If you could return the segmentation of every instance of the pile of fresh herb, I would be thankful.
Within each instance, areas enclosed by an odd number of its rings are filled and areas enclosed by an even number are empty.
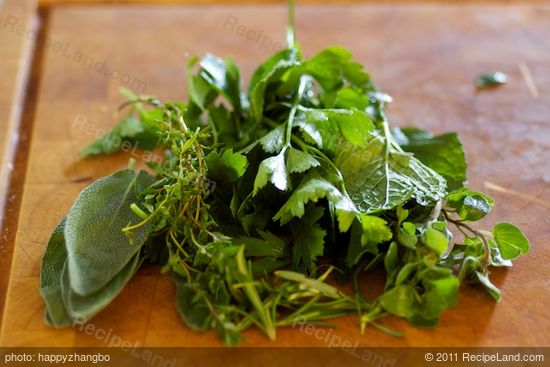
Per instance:
[[[248,91],[242,91],[239,70],[232,60],[209,55],[189,61],[189,100],[185,103],[162,103],[154,98],[134,96],[127,91],[129,114],[116,128],[82,152],[86,155],[114,153],[120,145],[112,142],[128,141],[145,149],[164,149],[163,164],[150,164],[150,172],[126,169],[99,180],[84,190],[51,236],[42,264],[41,293],[47,304],[46,321],[57,328],[90,319],[116,297],[144,261],[163,265],[163,272],[171,272],[177,289],[176,307],[186,325],[197,331],[215,329],[226,344],[235,345],[242,339],[241,332],[252,326],[260,328],[270,339],[275,339],[277,327],[306,322],[326,325],[329,319],[357,313],[362,331],[368,324],[394,334],[379,320],[387,314],[398,315],[419,326],[434,326],[445,309],[455,306],[461,282],[478,282],[498,301],[501,293],[489,280],[490,266],[511,266],[511,261],[529,250],[528,240],[516,226],[504,222],[485,232],[472,226],[492,210],[494,201],[486,195],[466,188],[466,162],[461,143],[454,132],[437,136],[416,128],[391,128],[383,111],[390,97],[378,91],[361,65],[353,61],[348,50],[333,46],[304,61],[295,42],[292,8],[286,49],[266,60],[252,75]],[[386,271],[385,291],[374,299],[366,299],[359,290],[360,280],[376,266]],[[354,293],[348,295],[325,281],[335,274],[340,282],[352,282]]]

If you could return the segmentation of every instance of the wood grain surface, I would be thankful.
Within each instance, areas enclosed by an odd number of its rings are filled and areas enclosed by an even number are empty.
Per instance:
[[[192,5],[203,4],[225,4],[234,3],[245,4],[243,3],[256,4],[262,3],[267,4],[280,4],[282,0],[240,0],[237,2],[233,0],[39,0],[40,6],[50,6],[70,4],[150,4],[153,2],[157,4],[188,4]],[[487,3],[507,4],[522,3],[537,4],[548,3],[548,0],[412,0],[321,0],[296,0],[296,4],[338,4],[347,3],[351,4],[362,3],[374,3],[378,4],[382,3],[397,4],[410,4],[414,5],[419,3],[442,4]]]
[[[0,8],[0,151],[0,225],[2,229],[0,233],[0,315],[3,310],[4,299],[8,282],[15,233],[12,229],[16,227],[17,217],[13,212],[13,205],[7,205],[14,201],[13,192],[9,190],[10,181],[14,176],[18,176],[20,172],[14,171],[17,143],[26,138],[20,135],[20,129],[24,113],[26,84],[29,76],[34,42],[33,37],[27,37],[23,30],[32,31],[36,26],[36,2],[32,0],[6,0]]]
[[[366,65],[381,89],[393,95],[395,101],[388,110],[394,125],[416,125],[436,132],[459,131],[468,153],[470,187],[489,192],[497,201],[495,211],[485,222],[486,226],[502,221],[512,221],[523,228],[534,244],[530,254],[518,260],[510,270],[498,269],[491,274],[504,293],[502,303],[495,304],[479,287],[464,285],[458,307],[445,313],[437,329],[417,329],[396,318],[387,318],[386,325],[405,331],[405,338],[391,337],[369,327],[362,336],[355,317],[340,319],[334,334],[346,341],[367,346],[550,346],[550,319],[547,315],[550,280],[549,151],[550,83],[550,7],[537,5],[492,6],[482,5],[437,7],[429,5],[407,6],[366,5],[362,6],[310,6],[298,8],[298,36],[307,56],[329,45],[340,44],[351,49],[358,60]],[[53,7],[48,29],[49,46],[45,50],[37,102],[9,289],[0,338],[1,346],[104,346],[109,341],[74,328],[55,330],[42,324],[44,306],[38,292],[39,262],[51,232],[78,194],[89,182],[126,165],[130,154],[78,161],[78,150],[116,123],[115,109],[122,99],[116,91],[122,86],[130,86],[165,99],[184,99],[186,91],[184,65],[187,57],[208,52],[233,56],[246,75],[279,46],[286,23],[286,9],[280,6],[144,7]],[[96,329],[108,330],[129,343],[150,346],[221,346],[215,333],[196,334],[184,327],[174,308],[174,288],[169,278],[159,275],[156,268],[143,268],[120,296],[91,322]],[[326,346],[326,340],[293,328],[281,329],[273,344],[257,331],[246,332],[246,346]],[[499,89],[476,92],[472,80],[480,73],[498,70],[509,74],[509,83]],[[268,38],[264,45],[228,24],[238,24]],[[531,90],[526,82],[525,71],[532,77]],[[87,57],[87,64],[78,59],[78,53]],[[362,287],[372,292],[370,282]],[[140,153],[133,153],[142,162]]]
[[[5,196],[12,164],[22,112],[23,100],[25,96],[25,86],[30,66],[32,55],[32,48],[34,44],[32,37],[28,37],[26,31],[32,31],[35,11],[35,1],[20,1],[8,0],[0,9],[0,60],[0,71],[2,75],[0,82],[0,191],[0,223],[3,219],[2,210],[5,205]]]

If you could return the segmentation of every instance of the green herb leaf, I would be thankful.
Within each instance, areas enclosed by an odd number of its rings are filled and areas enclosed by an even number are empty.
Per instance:
[[[505,260],[512,260],[523,254],[525,254],[529,251],[530,245],[527,238],[518,227],[510,223],[500,223],[495,226],[493,230],[493,235],[500,251],[501,256]]]
[[[260,165],[254,183],[254,196],[270,181],[277,189],[284,191],[288,189],[289,180],[288,173],[286,168],[284,151],[281,151],[278,155],[264,159]]]
[[[447,200],[447,206],[455,209],[460,218],[465,221],[478,221],[491,211],[494,205],[493,199],[485,194],[467,189],[468,188],[463,188],[456,191],[449,193],[446,198]]]
[[[495,301],[499,302],[501,299],[501,293],[499,289],[491,282],[487,274],[484,274],[478,271],[475,272],[475,273],[479,282],[480,282],[487,291],[492,298],[496,300]]]
[[[61,279],[66,261],[67,257],[67,252],[65,247],[64,234],[65,222],[66,218],[63,218],[54,231],[51,236],[41,263],[40,284],[40,292],[46,304],[45,321],[50,325],[56,327],[63,327],[71,325],[71,320],[68,314],[63,301],[63,294],[61,286]]]
[[[506,84],[508,80],[507,75],[501,72],[496,72],[490,74],[486,73],[484,74],[480,74],[475,80],[475,85],[480,89],[493,87],[501,85]]]
[[[220,153],[213,151],[206,158],[206,163],[208,167],[208,176],[214,180],[224,182],[233,182],[243,176],[246,170],[248,163],[246,156],[233,152],[233,149],[227,149]]]
[[[71,208],[67,217],[65,227],[65,238],[68,255],[68,273],[72,290],[81,295],[92,294],[107,285],[115,275],[119,273],[140,250],[149,233],[150,225],[146,225],[134,231],[132,244],[122,230],[130,224],[137,223],[139,219],[130,208],[131,204],[138,203],[137,194],[153,182],[153,177],[142,171],[137,174],[130,170],[123,170],[97,181],[82,191]]]
[[[315,271],[315,261],[317,257],[323,254],[324,248],[324,239],[326,232],[316,223],[323,214],[323,208],[311,206],[307,211],[301,221],[291,222],[290,227],[293,237],[293,262],[294,268],[303,272],[307,270],[310,274]]]
[[[444,177],[447,181],[448,189],[453,190],[461,188],[466,182],[466,171],[467,165],[462,143],[456,133],[451,133],[435,136],[424,130],[413,128],[404,128],[400,129],[393,129],[393,134],[400,146],[406,151],[413,153],[416,158],[429,167]]]
[[[407,318],[412,316],[416,312],[417,303],[416,299],[417,295],[413,287],[409,285],[399,285],[385,292],[379,299],[381,306],[387,311],[395,315]]]
[[[347,144],[341,145],[335,161],[344,178],[348,192],[356,207],[364,213],[374,213],[379,211],[392,209],[403,204],[412,197],[422,206],[438,200],[446,194],[446,183],[444,178],[409,154],[398,151],[391,145],[387,147],[386,139],[378,134],[372,134],[369,143],[363,148],[355,148]]]

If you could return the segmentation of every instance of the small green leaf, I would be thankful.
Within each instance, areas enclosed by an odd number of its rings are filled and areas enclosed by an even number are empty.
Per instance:
[[[287,171],[291,173],[302,173],[306,171],[311,168],[316,167],[320,165],[319,161],[309,154],[300,150],[289,147],[287,150]]]
[[[260,165],[254,183],[254,187],[253,194],[256,195],[260,189],[261,189],[270,181],[278,190],[284,191],[288,189],[289,179],[285,161],[285,151],[283,150],[278,155],[264,159]]]
[[[416,227],[413,223],[409,222],[404,222],[398,232],[398,236],[397,236],[399,243],[406,247],[413,248],[415,247],[418,241],[418,238],[416,234]]]
[[[363,69],[362,65],[352,60],[352,54],[347,50],[338,46],[333,46],[321,51],[305,63],[304,66],[306,73],[312,75],[326,91],[338,89],[343,86],[344,82],[347,81],[352,85],[365,90],[372,88],[370,82],[370,77]]]
[[[440,256],[446,252],[448,247],[449,241],[446,235],[439,231],[435,229],[430,227],[425,230],[423,234],[422,240],[425,245],[436,252]]]
[[[318,256],[322,256],[324,249],[324,238],[327,232],[321,228],[317,221],[323,213],[323,208],[317,207],[310,207],[302,219],[303,220],[291,222],[290,227],[294,239],[293,246],[293,263],[294,269],[304,272],[314,273],[316,267],[315,262]]]
[[[494,205],[493,199],[487,195],[482,193],[470,190],[467,188],[462,188],[452,192],[447,195],[447,206],[456,209],[457,214],[463,221],[476,221],[481,219],[491,211]]]
[[[284,145],[285,135],[285,126],[281,125],[268,133],[259,140],[263,150],[267,153],[274,154],[280,152]]]
[[[504,260],[512,260],[521,255],[525,254],[529,251],[530,245],[527,238],[518,227],[510,223],[500,223],[495,226],[492,233],[499,249],[501,255]]]
[[[417,305],[416,299],[417,295],[413,287],[409,285],[399,285],[387,291],[381,296],[379,298],[380,303],[383,308],[390,313],[395,315],[407,318],[411,316],[415,313]]]
[[[233,182],[240,178],[245,173],[248,163],[246,156],[233,152],[233,149],[226,149],[221,153],[213,151],[206,156],[206,162],[208,169],[208,176],[214,180],[224,182]]]
[[[501,72],[497,72],[493,73],[488,73],[480,74],[475,80],[475,85],[480,89],[493,87],[505,84],[507,83],[508,79],[506,74]]]
[[[488,276],[488,275],[482,273],[478,271],[475,272],[475,273],[479,282],[480,282],[487,291],[492,298],[496,300],[495,301],[499,302],[501,299],[501,293],[499,289],[491,282]]]
[[[387,223],[384,219],[375,216],[365,215],[358,215],[358,222],[361,226],[355,226],[361,229],[355,229],[355,236],[352,236],[346,259],[346,263],[350,266],[352,266],[358,262],[363,254],[368,252],[374,254],[378,254],[378,244],[391,240],[393,235]]]
[[[200,331],[204,331],[209,328],[210,320],[211,319],[209,310],[204,298],[201,297],[201,293],[200,286],[195,283],[188,283],[182,276],[174,275],[174,281],[176,285],[176,308],[180,316],[187,326],[193,330]]]

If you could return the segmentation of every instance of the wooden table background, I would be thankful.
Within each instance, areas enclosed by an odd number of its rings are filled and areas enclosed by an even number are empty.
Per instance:
[[[394,97],[389,116],[394,125],[416,125],[437,132],[458,131],[465,143],[469,164],[470,187],[488,192],[498,201],[495,211],[486,222],[487,226],[506,219],[520,225],[532,240],[533,250],[508,270],[496,269],[492,275],[503,292],[503,301],[496,305],[477,287],[463,286],[459,307],[444,314],[438,327],[430,330],[416,329],[393,317],[386,324],[405,331],[406,338],[393,338],[370,328],[362,337],[354,317],[342,319],[334,334],[353,343],[370,346],[550,346],[550,319],[547,315],[550,280],[549,182],[550,52],[550,6],[536,3],[503,5],[394,5],[312,6],[298,7],[298,36],[307,56],[331,44],[341,44],[351,49],[359,61],[364,63],[380,87]],[[115,124],[114,110],[122,100],[116,90],[127,84],[164,99],[185,99],[185,57],[213,52],[219,55],[233,55],[247,77],[258,63],[274,51],[223,26],[231,16],[248,29],[260,31],[274,41],[282,41],[287,12],[283,6],[270,5],[256,6],[213,5],[204,7],[53,6],[52,0],[44,1],[50,6],[43,18],[41,38],[34,55],[25,44],[25,38],[0,26],[0,39],[10,39],[13,80],[26,76],[23,59],[32,60],[31,77],[26,96],[17,92],[15,80],[1,89],[12,94],[2,105],[15,110],[24,103],[21,132],[31,137],[20,144],[10,188],[17,196],[7,211],[3,247],[0,253],[0,287],[9,284],[0,333],[0,346],[102,346],[106,342],[74,329],[54,330],[42,324],[43,304],[38,293],[39,261],[50,233],[84,185],[125,165],[129,155],[78,161],[77,151],[95,138],[94,134]],[[214,332],[198,336],[185,328],[175,312],[173,287],[169,278],[160,276],[156,268],[142,269],[116,301],[92,321],[97,328],[110,329],[124,340],[150,346],[191,346],[220,345]],[[255,331],[247,332],[247,346],[326,346],[326,342],[289,327],[280,331],[274,344]],[[511,82],[502,88],[478,93],[471,82],[478,73],[497,70],[508,73]],[[106,75],[70,58],[78,51],[120,73],[115,77]],[[18,14],[19,23],[27,30],[33,30],[34,1],[28,0]],[[536,87],[530,89],[518,65],[529,70]],[[0,22],[13,12],[13,0],[6,1]],[[79,128],[84,120],[88,129]]]

